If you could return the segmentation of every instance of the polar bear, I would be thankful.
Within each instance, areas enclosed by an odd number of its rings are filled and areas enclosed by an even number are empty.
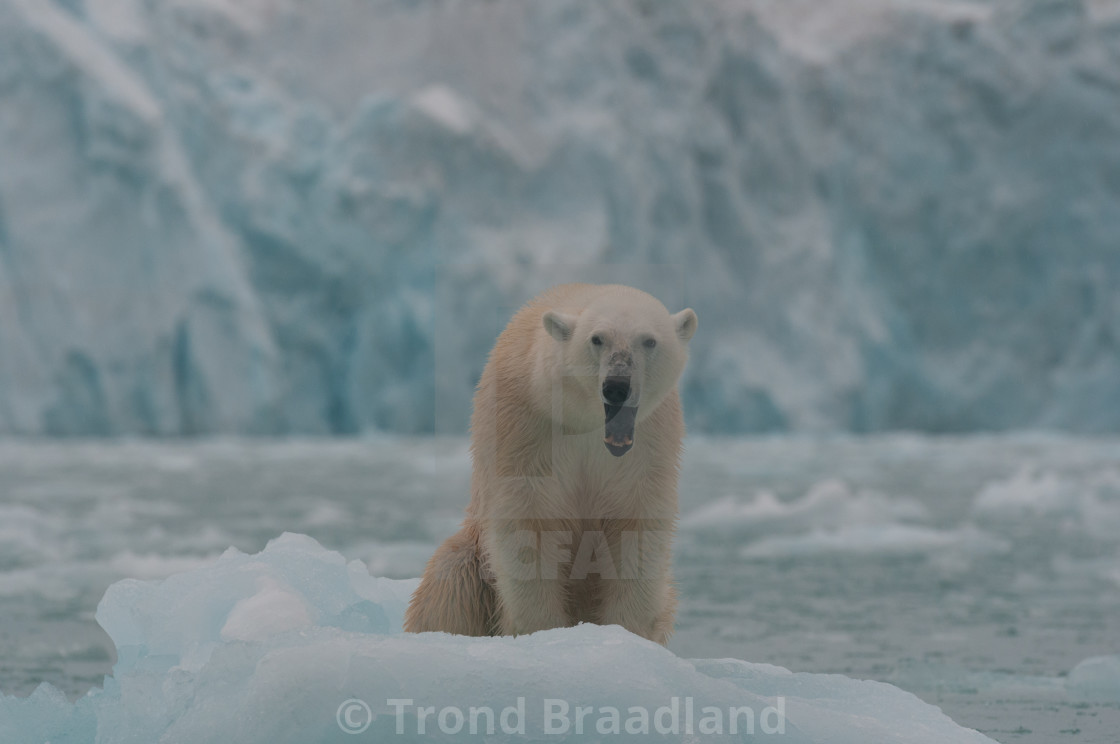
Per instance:
[[[618,625],[664,645],[672,631],[676,600],[671,573],[671,543],[678,512],[678,473],[684,428],[677,386],[698,321],[691,308],[671,315],[659,301],[641,290],[619,285],[566,284],[549,289],[519,309],[497,340],[477,388],[471,425],[473,469],[470,501],[462,527],[435,552],[407,609],[404,628],[409,632],[440,631],[468,635],[516,635],[583,622]]]

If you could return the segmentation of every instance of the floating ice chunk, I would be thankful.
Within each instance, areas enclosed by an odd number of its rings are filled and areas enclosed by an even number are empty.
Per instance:
[[[176,659],[186,656],[204,661],[214,647],[231,638],[261,640],[274,632],[309,626],[295,608],[296,601],[307,603],[307,616],[314,614],[317,625],[373,633],[387,633],[393,628],[380,600],[390,588],[388,604],[395,617],[403,613],[403,606],[414,582],[405,582],[411,588],[393,592],[390,580],[373,579],[359,563],[352,572],[340,554],[325,550],[309,537],[288,533],[270,542],[264,551],[253,557],[231,548],[211,567],[174,575],[161,582],[121,581],[110,587],[99,606],[96,618],[119,648]],[[264,619],[268,609],[282,610],[288,619],[280,621]],[[223,628],[232,635],[223,637]]]
[[[680,522],[684,531],[727,533],[746,538],[777,533],[792,533],[844,526],[884,525],[899,521],[917,521],[926,517],[927,512],[920,503],[907,499],[893,499],[881,494],[866,491],[854,492],[842,481],[831,479],[816,483],[801,499],[783,503],[770,491],[760,491],[751,502],[742,502],[729,495],[685,516]]]
[[[835,553],[868,554],[917,555],[947,551],[973,556],[1008,552],[1010,543],[969,524],[953,530],[944,530],[899,524],[875,526],[859,526],[834,530],[815,530],[807,535],[763,539],[744,548],[740,555],[749,558],[768,558]]]
[[[1043,515],[1074,512],[1077,508],[1076,494],[1071,490],[1070,483],[1053,472],[1036,473],[1032,468],[1024,467],[1009,478],[995,481],[984,486],[978,494],[974,504],[975,511],[983,513],[1016,512]]]
[[[1120,703],[1120,656],[1113,655],[1088,658],[1077,664],[1070,673],[1066,682],[1066,686],[1070,696],[1076,700],[1083,701]]]
[[[1008,543],[972,525],[965,525],[953,530],[942,530],[916,524],[929,516],[920,502],[866,491],[854,492],[842,481],[832,479],[817,483],[800,499],[784,503],[768,491],[759,492],[751,502],[740,502],[732,497],[721,499],[685,516],[681,523],[684,532],[714,533],[742,540],[755,540],[739,551],[744,558],[767,558],[838,553],[895,555],[939,553],[972,556],[1006,552],[1011,548]]]
[[[617,731],[643,741],[742,741],[746,735],[792,743],[873,744],[890,742],[982,744],[992,740],[955,724],[937,708],[889,684],[855,680],[837,675],[796,674],[779,667],[733,660],[686,660],[617,626],[582,625],[513,638],[470,638],[438,633],[402,634],[401,615],[416,582],[373,579],[359,562],[346,560],[304,536],[285,534],[252,557],[231,549],[211,565],[154,582],[124,581],[112,586],[99,607],[98,618],[118,647],[118,662],[104,686],[73,703],[47,684],[25,699],[0,695],[0,740],[7,744],[237,741],[248,744],[365,741],[487,740],[600,741]]]
[[[1024,467],[1009,478],[995,481],[984,486],[977,495],[973,508],[979,518],[994,518],[1009,514],[1056,521],[1065,528],[1083,532],[1100,539],[1115,540],[1120,536],[1120,472],[1113,469],[1092,470],[1074,475],[1050,471],[1036,472],[1034,468]]]

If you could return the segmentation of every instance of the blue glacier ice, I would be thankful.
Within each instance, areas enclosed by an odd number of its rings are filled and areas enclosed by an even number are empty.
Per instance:
[[[222,3],[215,0],[0,0],[0,433],[66,435],[241,433],[462,432],[486,352],[512,310],[542,287],[563,279],[623,281],[648,289],[674,308],[693,305],[703,321],[683,388],[690,425],[698,432],[1063,428],[1088,433],[1120,430],[1120,13],[1115,4],[1088,0],[862,0],[840,6],[808,0],[686,2],[343,0]]]
[[[4,744],[154,742],[254,742],[437,741],[603,741],[619,725],[619,739],[642,741],[724,741],[765,740],[843,744],[992,742],[975,731],[959,727],[940,710],[891,685],[834,675],[794,673],[780,667],[728,659],[688,661],[619,627],[583,625],[514,638],[467,638],[438,633],[411,635],[401,633],[401,614],[417,581],[372,578],[360,561],[349,562],[304,535],[284,534],[254,556],[231,549],[212,564],[156,581],[123,580],[111,586],[100,604],[96,617],[116,645],[118,661],[104,685],[74,702],[46,683],[28,697],[0,696],[0,739]],[[435,711],[426,717],[417,710],[429,707]],[[575,709],[590,709],[581,719]]]

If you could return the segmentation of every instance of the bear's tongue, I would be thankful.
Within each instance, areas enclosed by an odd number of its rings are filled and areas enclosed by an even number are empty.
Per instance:
[[[614,456],[619,457],[627,453],[633,445],[634,427],[637,408],[632,406],[624,406],[605,404],[605,432],[604,441],[609,452]]]

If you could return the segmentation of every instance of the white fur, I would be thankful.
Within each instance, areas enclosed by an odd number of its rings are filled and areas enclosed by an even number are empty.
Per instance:
[[[622,285],[576,285],[555,286],[522,308],[499,337],[478,387],[472,424],[472,496],[463,529],[435,554],[409,609],[406,630],[449,630],[453,632],[519,634],[586,621],[619,625],[664,644],[671,632],[676,600],[670,571],[671,543],[677,515],[677,477],[683,426],[676,385],[687,360],[687,343],[698,325],[695,313],[688,309],[672,315],[651,295]],[[632,404],[638,403],[633,449],[619,458],[609,453],[603,441],[604,409],[600,390],[612,358],[629,360]],[[481,598],[463,584],[483,586]]]

